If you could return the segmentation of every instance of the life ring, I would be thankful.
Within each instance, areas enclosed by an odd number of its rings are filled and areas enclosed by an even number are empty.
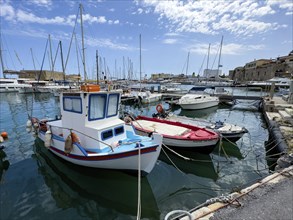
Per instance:
[[[159,103],[156,107],[157,112],[159,113],[163,113],[164,111],[163,106],[160,104]]]

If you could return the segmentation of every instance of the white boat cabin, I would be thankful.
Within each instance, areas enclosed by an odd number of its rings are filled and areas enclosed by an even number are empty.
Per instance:
[[[100,152],[105,148],[109,148],[108,144],[118,143],[118,141],[126,138],[125,123],[119,117],[119,110],[121,95],[122,91],[119,90],[111,91],[87,92],[83,91],[65,93],[60,94],[60,106],[62,119],[58,121],[59,125],[54,124],[51,129],[54,135],[59,131],[55,131],[54,125],[64,128],[60,131],[65,140],[70,133],[70,129],[77,134],[83,147],[87,150],[92,150]]]

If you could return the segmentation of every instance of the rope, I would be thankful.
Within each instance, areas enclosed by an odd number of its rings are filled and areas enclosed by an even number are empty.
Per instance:
[[[138,143],[138,153],[139,151],[138,156],[138,196],[137,213],[137,220],[140,220],[141,218],[141,145],[142,144]]]

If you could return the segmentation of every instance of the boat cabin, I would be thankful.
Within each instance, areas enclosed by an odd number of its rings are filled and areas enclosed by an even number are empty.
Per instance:
[[[63,135],[65,139],[70,133],[70,129],[77,134],[83,146],[87,146],[87,148],[96,149],[102,149],[108,147],[107,145],[102,143],[112,144],[126,138],[126,133],[124,123],[119,117],[118,111],[119,109],[122,90],[115,90],[113,91],[100,91],[94,92],[82,91],[66,93],[62,93],[60,97],[60,105],[62,118],[60,121],[60,127],[63,127]]]

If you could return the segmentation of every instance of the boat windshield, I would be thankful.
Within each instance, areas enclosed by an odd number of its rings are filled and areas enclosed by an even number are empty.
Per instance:
[[[115,116],[118,114],[119,94],[108,94],[110,95],[104,94],[91,94],[89,98],[89,121],[97,120]]]

